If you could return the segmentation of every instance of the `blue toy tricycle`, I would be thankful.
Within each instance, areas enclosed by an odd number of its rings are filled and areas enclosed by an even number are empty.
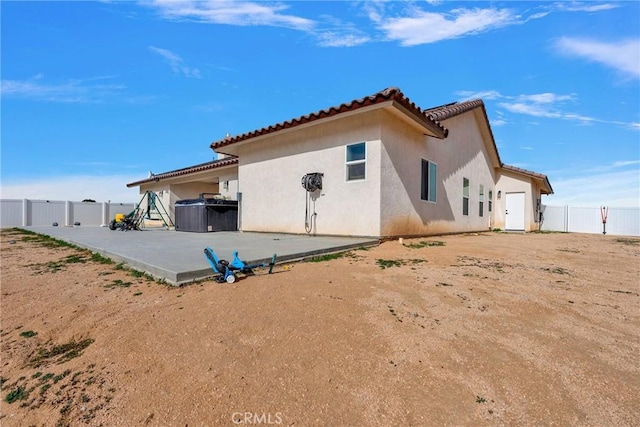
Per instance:
[[[264,263],[249,265],[245,262],[240,260],[238,256],[238,251],[233,251],[233,258],[232,262],[223,259],[219,259],[215,253],[209,246],[204,249],[205,256],[215,274],[214,280],[219,283],[233,283],[237,280],[236,273],[239,272],[245,275],[253,275],[253,268],[264,268],[269,267],[268,274],[272,274],[273,268],[276,262],[277,254],[273,255],[269,263]]]

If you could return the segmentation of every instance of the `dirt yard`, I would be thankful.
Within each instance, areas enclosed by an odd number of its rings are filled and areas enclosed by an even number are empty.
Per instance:
[[[1,326],[2,426],[80,425],[125,426],[213,426],[235,425],[356,426],[525,425],[640,426],[640,239],[598,235],[486,233],[390,241],[370,250],[355,250],[333,259],[277,266],[272,275],[260,274],[231,283],[202,282],[174,289],[82,250],[60,246],[40,237],[5,229],[1,234]]]

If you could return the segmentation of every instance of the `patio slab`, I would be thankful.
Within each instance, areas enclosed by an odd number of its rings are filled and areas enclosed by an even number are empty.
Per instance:
[[[101,254],[118,262],[123,262],[132,268],[145,272],[174,285],[179,285],[213,276],[213,272],[204,254],[204,247],[211,247],[220,259],[232,260],[234,251],[238,251],[240,259],[250,264],[255,264],[269,261],[275,252],[278,263],[299,260],[317,255],[339,252],[355,248],[375,246],[379,243],[378,239],[368,238],[296,235],[268,233],[236,232],[219,232],[201,233],[179,232],[173,230],[148,228],[138,231],[128,231],[112,230],[106,227],[83,227],[28,226],[23,228],[68,242]]]

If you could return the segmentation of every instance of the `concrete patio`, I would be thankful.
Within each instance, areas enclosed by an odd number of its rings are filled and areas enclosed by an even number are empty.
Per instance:
[[[71,227],[37,226],[28,226],[23,228],[68,242],[101,254],[118,262],[123,262],[130,267],[147,273],[175,285],[180,285],[212,276],[213,272],[204,254],[204,247],[211,247],[220,259],[232,260],[234,251],[238,251],[240,259],[250,264],[255,264],[270,260],[274,252],[278,257],[278,263],[299,260],[316,255],[334,253],[360,247],[376,246],[380,242],[374,238],[361,238],[238,232],[216,232],[202,233],[180,232],[164,229],[147,228],[139,231],[113,231],[106,227],[85,226]]]

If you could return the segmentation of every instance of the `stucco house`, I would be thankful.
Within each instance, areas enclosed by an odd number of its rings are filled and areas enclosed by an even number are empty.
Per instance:
[[[127,184],[127,187],[139,187],[140,194],[153,193],[156,197],[169,212],[172,218],[175,219],[175,203],[180,200],[196,198],[200,193],[219,193],[220,197],[235,200],[238,193],[238,159],[233,157],[227,157],[220,155],[217,160],[207,162],[159,174],[150,173],[147,178]],[[140,201],[142,205],[146,203],[145,196]]]
[[[546,175],[503,164],[500,159],[483,101],[477,100],[454,103],[427,109],[416,106],[398,88],[389,88],[369,96],[237,136],[228,136],[210,144],[219,156],[218,160],[156,175],[128,184],[128,188],[139,185],[141,194],[147,191],[155,192],[172,211],[176,200],[195,197],[200,193],[220,193],[220,197],[238,200],[238,229],[245,231],[381,237],[417,236],[502,229],[530,231],[539,229],[542,195],[554,193]]]

